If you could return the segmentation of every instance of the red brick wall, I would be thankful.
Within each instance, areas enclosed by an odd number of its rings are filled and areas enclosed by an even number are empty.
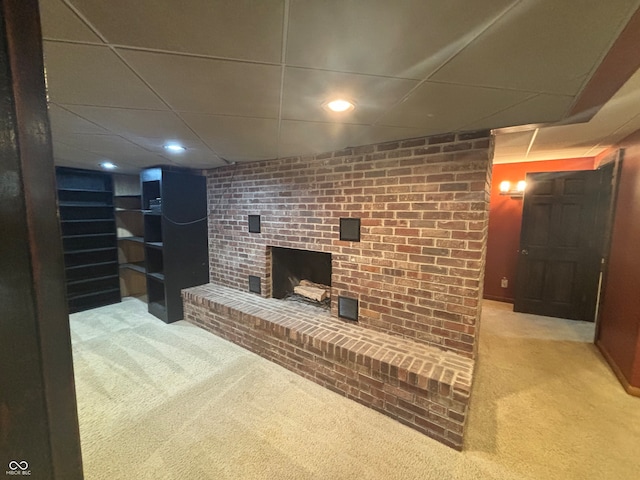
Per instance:
[[[271,296],[269,247],[276,246],[332,253],[332,313],[337,316],[337,295],[359,299],[359,322],[362,326],[398,335],[468,356],[474,356],[482,289],[489,200],[491,141],[489,132],[467,132],[361,147],[319,155],[233,165],[208,171],[210,277],[212,282],[247,291],[249,274],[261,277],[262,296]],[[361,242],[339,241],[339,221],[341,217],[361,217]],[[261,214],[261,233],[248,233],[249,214]]]

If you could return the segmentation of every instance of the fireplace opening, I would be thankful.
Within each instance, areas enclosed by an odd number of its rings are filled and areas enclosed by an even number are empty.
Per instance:
[[[272,247],[272,294],[274,298],[300,301],[330,308],[331,265],[331,254],[327,253],[278,247]]]

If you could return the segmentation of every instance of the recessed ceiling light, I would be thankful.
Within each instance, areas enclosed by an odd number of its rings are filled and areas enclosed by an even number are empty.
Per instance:
[[[344,99],[336,99],[331,101],[330,101],[325,104],[326,108],[334,112],[338,112],[339,113],[353,110],[355,107],[354,103]]]
[[[183,146],[178,144],[172,143],[164,145],[164,148],[169,151],[173,153],[181,153],[185,151],[186,151],[186,147]]]
[[[106,161],[101,163],[100,164],[100,165],[103,169],[112,170],[117,168],[117,165],[112,162],[108,161]]]

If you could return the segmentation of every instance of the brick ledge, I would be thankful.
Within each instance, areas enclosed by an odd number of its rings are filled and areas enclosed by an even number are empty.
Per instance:
[[[356,324],[331,317],[330,313],[308,305],[266,298],[215,284],[207,284],[184,290],[185,318],[327,387],[384,413],[454,448],[462,449],[462,436],[473,377],[474,361],[460,355],[366,328]],[[345,367],[340,374],[352,379],[339,388],[327,372],[304,375],[305,365],[321,362],[338,364]],[[370,390],[371,382],[379,382],[379,399],[347,389],[347,383],[357,390]],[[278,345],[246,339],[257,331],[267,338],[279,339],[283,345]],[[288,352],[283,348],[284,344],[296,346],[296,352]],[[232,332],[244,326],[251,330]]]

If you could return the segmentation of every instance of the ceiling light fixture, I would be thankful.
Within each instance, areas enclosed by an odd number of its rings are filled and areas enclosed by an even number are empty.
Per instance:
[[[352,102],[344,99],[337,99],[329,101],[324,106],[329,110],[339,113],[350,111],[354,109],[356,105]]]
[[[178,144],[172,143],[164,145],[164,148],[170,152],[175,153],[181,153],[185,151],[186,151],[186,147],[183,146]]]
[[[117,168],[117,165],[110,161],[107,161],[100,163],[100,167],[107,170],[112,170]]]

